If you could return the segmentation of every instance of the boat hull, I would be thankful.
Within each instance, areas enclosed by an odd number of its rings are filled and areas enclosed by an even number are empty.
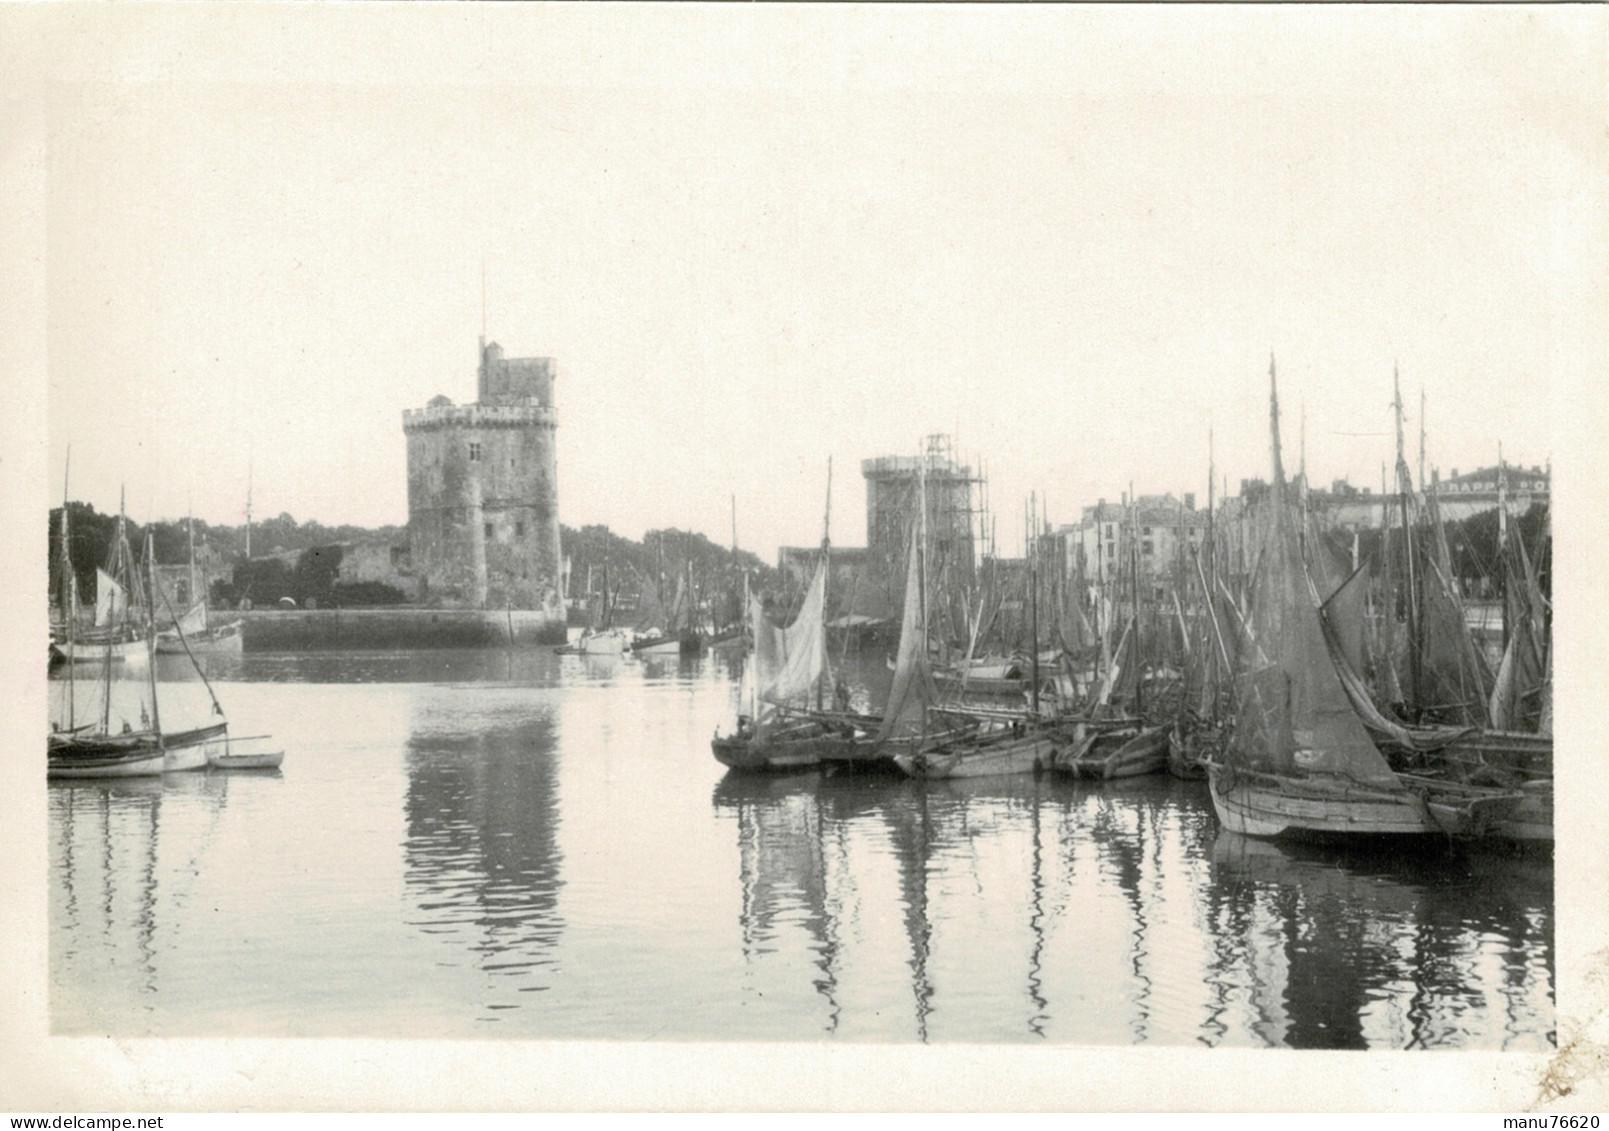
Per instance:
[[[1222,827],[1242,835],[1267,838],[1291,835],[1349,836],[1423,834],[1441,831],[1422,799],[1408,790],[1373,789],[1338,780],[1286,779],[1211,765],[1208,770],[1212,802]]]
[[[1176,726],[1170,731],[1167,758],[1167,768],[1169,773],[1182,780],[1204,780],[1207,776],[1206,764],[1203,762],[1191,736],[1183,735]]]
[[[160,775],[163,771],[166,755],[159,736],[152,731],[128,735],[83,737],[51,737],[47,752],[47,777],[53,779],[111,778]]]
[[[148,659],[147,642],[143,639],[127,641],[107,642],[88,642],[84,641],[56,642],[51,645],[52,658],[58,661],[76,665],[105,664],[109,658],[115,662],[140,663]]]
[[[1083,778],[1106,780],[1163,773],[1168,769],[1169,751],[1169,737],[1167,728],[1157,727],[1135,731],[1131,730],[1093,734],[1056,761],[1058,768]]]
[[[159,635],[156,644],[156,653],[166,655],[242,653],[244,635],[239,622],[193,636],[188,635],[181,641],[177,636]]]
[[[217,723],[209,726],[163,736],[163,743],[166,753],[163,772],[182,772],[205,769],[213,755],[225,753],[227,746],[227,723]]]
[[[209,757],[208,768],[224,770],[272,770],[281,767],[284,755],[283,750],[269,753],[235,754],[226,753]]]
[[[894,755],[893,762],[908,776],[924,779],[939,779],[1029,774],[1041,771],[1052,763],[1055,753],[1054,743],[1049,735],[1035,735],[991,743],[961,744]]]
[[[821,735],[773,740],[757,740],[750,736],[736,735],[712,739],[712,751],[717,761],[731,769],[758,771],[786,771],[818,766],[824,761],[842,758],[854,744],[855,740],[833,735]]]

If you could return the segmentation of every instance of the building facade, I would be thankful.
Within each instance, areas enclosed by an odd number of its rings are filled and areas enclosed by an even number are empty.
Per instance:
[[[1142,496],[1113,505],[1104,500],[1083,509],[1079,524],[1061,528],[1056,532],[1061,538],[1065,575],[1070,578],[1081,576],[1087,585],[1127,577],[1132,546],[1133,560],[1141,575],[1154,581],[1171,578],[1191,551],[1199,552],[1206,533],[1207,515],[1195,507],[1195,496],[1187,492],[1182,501],[1170,495]]]
[[[455,405],[445,396],[434,397],[427,407],[404,412],[403,427],[407,443],[410,558],[420,605],[443,608],[535,610],[549,614],[562,629],[564,619],[556,473],[554,365],[550,358],[506,359],[500,346],[482,341],[476,404]]]

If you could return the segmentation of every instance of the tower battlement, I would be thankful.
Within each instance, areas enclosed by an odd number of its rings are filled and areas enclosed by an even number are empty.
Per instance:
[[[564,631],[556,476],[556,414],[553,395],[555,368],[552,358],[504,359],[500,345],[482,342],[477,377],[478,403],[456,405],[442,395],[423,407],[402,412],[407,445],[410,553],[420,584],[420,603],[439,608],[538,610],[551,617],[553,638],[562,643]]]

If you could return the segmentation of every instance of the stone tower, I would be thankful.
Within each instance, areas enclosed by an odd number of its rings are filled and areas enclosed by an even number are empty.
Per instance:
[[[890,456],[862,461],[862,472],[866,485],[867,543],[871,567],[884,582],[894,610],[901,608],[910,530],[918,510],[918,498],[926,495],[928,575],[935,579],[944,576],[954,585],[971,582],[975,566],[973,487],[978,481],[970,468],[956,461],[952,440],[944,435],[927,436],[922,455],[914,457]]]
[[[554,366],[551,358],[504,359],[500,345],[481,341],[477,403],[457,406],[444,396],[434,397],[426,408],[404,411],[403,428],[407,443],[409,531],[412,566],[420,581],[419,603],[433,607],[536,611],[550,616],[562,641],[564,617],[556,478]]]

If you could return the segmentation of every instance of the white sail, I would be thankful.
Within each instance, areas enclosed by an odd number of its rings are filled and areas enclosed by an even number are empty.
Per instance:
[[[207,609],[204,601],[197,601],[177,620],[177,627],[188,637],[196,637],[205,633],[207,629]]]
[[[109,574],[103,569],[97,568],[97,590],[95,612],[95,626],[104,627],[122,619],[127,607],[127,595],[123,587]]]
[[[827,674],[828,664],[824,617],[827,566],[824,558],[819,564],[798,615],[787,629],[775,630],[780,646],[779,664],[769,685],[761,684],[760,695],[774,704],[808,707]]]

